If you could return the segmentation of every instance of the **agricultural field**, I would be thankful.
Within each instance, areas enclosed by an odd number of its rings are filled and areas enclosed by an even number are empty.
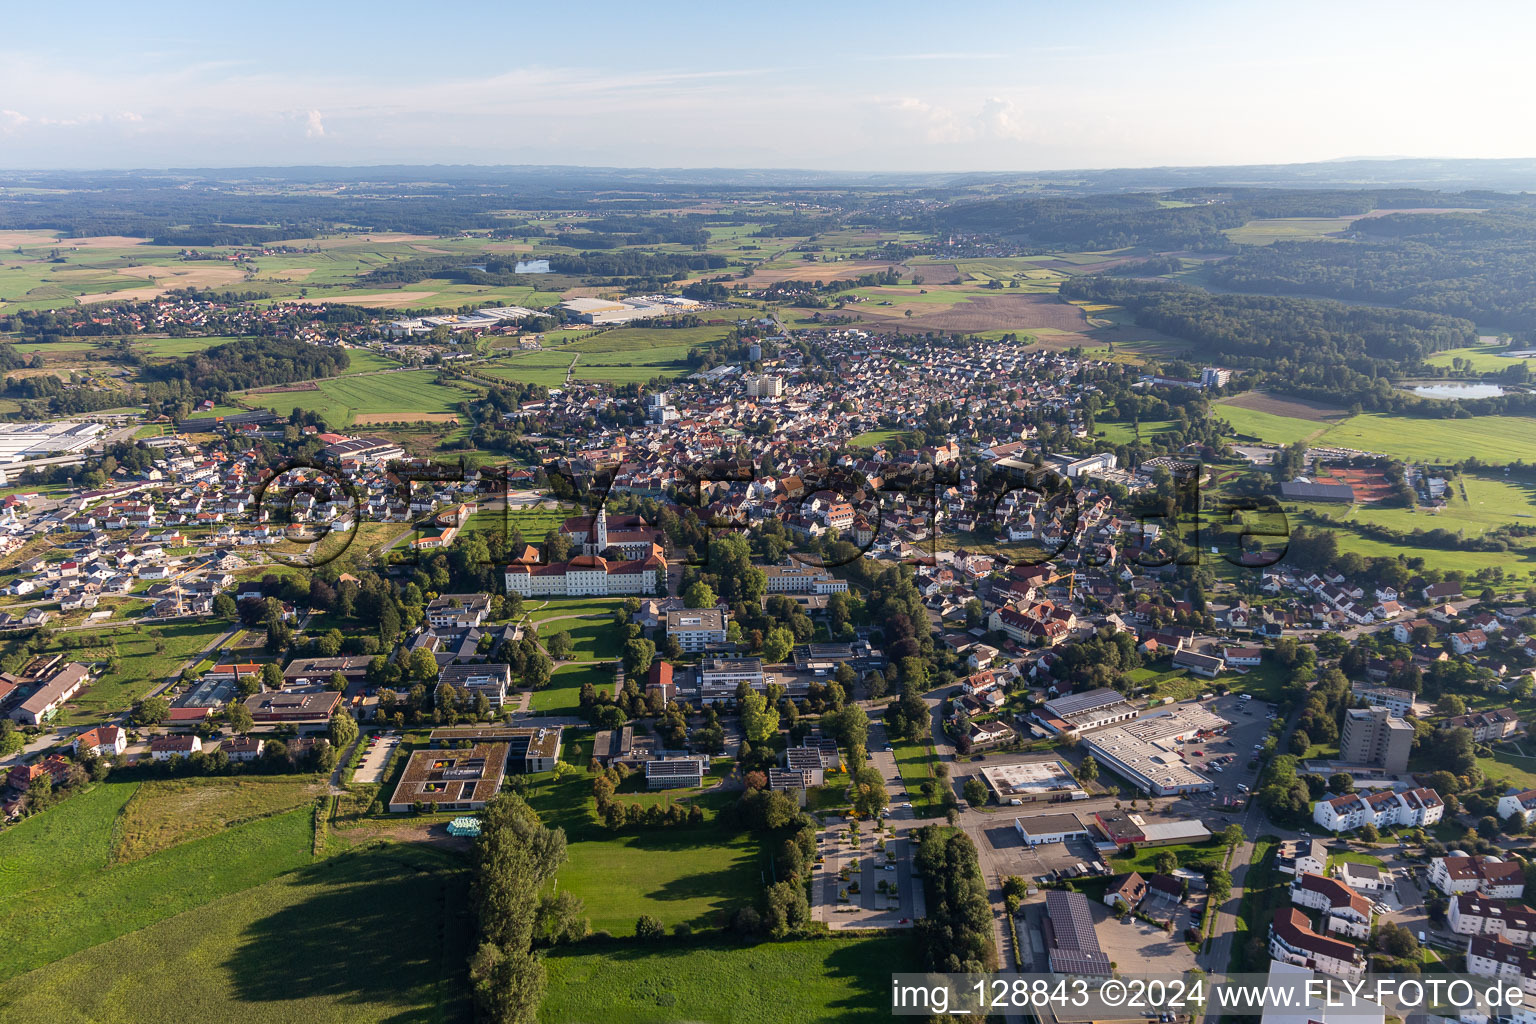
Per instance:
[[[214,834],[242,823],[308,805],[328,791],[323,780],[299,776],[253,776],[152,780],[142,783],[124,808],[113,832],[112,860],[118,864],[136,860],[194,838]]]
[[[1438,510],[1423,508],[1390,508],[1356,505],[1341,516],[1336,505],[1331,517],[1344,522],[1368,522],[1399,531],[1444,529],[1469,538],[1476,538],[1499,526],[1527,521],[1525,525],[1536,525],[1536,486],[1498,477],[1465,475],[1453,482],[1448,492],[1446,506]]]
[[[211,892],[209,902],[0,983],[0,1004],[9,1019],[37,1024],[134,1024],[145,1019],[146,1007],[177,1007],[179,1014],[209,1021],[286,1022],[303,1020],[326,1024],[372,1024],[384,1020],[459,1024],[470,1019],[464,970],[469,954],[468,873],[461,859],[424,845],[379,844],[310,864],[294,865],[278,876],[229,895]],[[130,893],[104,894],[104,903],[81,910],[93,919]]]
[[[343,376],[315,381],[313,390],[293,390],[274,392],[253,391],[242,393],[241,400],[253,406],[263,406],[285,416],[296,407],[318,413],[332,426],[403,421],[444,422],[463,415],[457,409],[458,403],[471,399],[477,392],[471,388],[439,384],[434,370],[404,370],[396,372]]]
[[[1296,241],[1341,240],[1341,235],[1357,217],[1351,216],[1339,217],[1303,218],[1274,218],[1254,220],[1236,228],[1226,229],[1225,234],[1235,243],[1249,245],[1268,245],[1278,241]]]
[[[1230,423],[1235,432],[1275,444],[1286,445],[1317,437],[1332,424],[1347,417],[1346,411],[1315,402],[1260,392],[1247,392],[1215,402],[1213,413]]]
[[[558,782],[541,780],[529,800],[546,826],[567,831],[569,860],[555,879],[560,891],[572,892],[584,900],[593,929],[619,935],[632,935],[638,916],[651,913],[669,929],[680,922],[703,928],[721,924],[736,908],[754,899],[760,886],[760,873],[766,866],[759,835],[729,830],[711,819],[703,824],[613,833],[596,822],[590,776],[583,773]]]
[[[919,956],[913,938],[904,936],[818,939],[749,947],[715,941],[679,941],[647,946],[607,946],[598,951],[579,946],[556,949],[546,960],[548,991],[539,1013],[540,1024],[575,1024],[617,1018],[629,1024],[795,1024],[806,1021],[873,1021],[889,1019],[889,973],[915,965]]]
[[[1381,453],[1399,459],[1448,464],[1471,456],[1495,465],[1523,459],[1528,461],[1536,450],[1536,419],[1516,416],[1484,416],[1462,419],[1404,418],[1370,413],[1349,418],[1333,426],[1315,440],[1319,443]]]

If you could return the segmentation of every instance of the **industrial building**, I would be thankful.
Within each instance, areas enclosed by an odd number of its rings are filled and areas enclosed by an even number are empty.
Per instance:
[[[1194,704],[1178,705],[1173,711],[1142,718],[1123,726],[1092,732],[1083,738],[1083,744],[1101,765],[1108,767],[1150,795],[1161,796],[1208,791],[1215,787],[1210,778],[1187,765],[1178,747],[1182,741],[1224,732],[1231,725],[1228,721]]]
[[[1092,914],[1087,898],[1081,892],[1051,891],[1046,894],[1046,910],[1042,922],[1051,973],[1109,977],[1112,973],[1109,957],[1101,949],[1094,928]]]
[[[93,422],[58,421],[43,422],[9,423],[0,427],[0,463],[15,463],[31,458],[74,453],[90,447],[106,429],[102,424]]]
[[[995,795],[999,804],[1086,799],[1087,795],[1061,761],[1054,760],[985,766],[981,770],[982,778]]]

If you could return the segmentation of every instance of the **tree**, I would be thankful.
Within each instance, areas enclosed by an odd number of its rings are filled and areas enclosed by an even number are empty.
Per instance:
[[[765,696],[756,692],[746,695],[741,702],[741,721],[747,740],[751,743],[759,745],[768,742],[779,730],[779,712],[777,708],[769,706]]]
[[[418,647],[411,651],[407,663],[407,671],[410,678],[425,683],[437,680],[439,669],[436,658],[432,652],[423,647]]]
[[[165,720],[169,716],[170,708],[169,700],[162,696],[145,698],[134,705],[131,714],[133,722],[141,726],[145,726],[157,724]]]
[[[870,699],[875,700],[882,698],[887,692],[887,683],[883,673],[875,669],[866,676],[866,685],[868,689]]]
[[[715,594],[711,587],[702,580],[698,580],[688,587],[684,594],[685,605],[691,609],[707,609],[714,608],[718,602]]]
[[[639,917],[636,926],[636,939],[647,942],[655,942],[664,939],[666,934],[664,925],[654,916],[646,914]]]
[[[269,663],[262,666],[261,675],[262,685],[269,690],[277,690],[283,687],[284,679],[281,667],[274,663]]]
[[[1097,763],[1091,754],[1085,756],[1078,770],[1078,777],[1080,781],[1087,782],[1091,782],[1096,780],[1099,773]]]
[[[788,629],[784,627],[776,627],[770,631],[764,641],[763,650],[763,660],[769,664],[782,663],[793,649],[795,641],[794,634]]]
[[[570,632],[562,630],[548,637],[545,641],[545,647],[548,654],[553,660],[568,660],[575,649]]]
[[[15,722],[8,718],[0,719],[0,756],[9,756],[21,750],[25,745],[25,737],[16,727]]]
[[[1177,857],[1170,851],[1162,851],[1156,857],[1154,861],[1154,869],[1158,874],[1169,875],[1177,868]]]
[[[873,818],[885,809],[889,801],[883,777],[877,769],[866,765],[857,769],[854,773],[850,789],[850,801],[855,814]]]
[[[338,751],[346,749],[356,738],[358,734],[358,727],[356,722],[346,710],[338,709],[332,716],[329,723],[329,736],[332,746]]]
[[[1226,826],[1221,835],[1223,844],[1230,850],[1240,846],[1246,839],[1245,831],[1241,825],[1235,822]]]
[[[988,790],[984,783],[973,775],[963,784],[963,794],[968,804],[975,808],[985,805],[988,800]]]
[[[772,938],[781,939],[804,928],[811,918],[804,885],[797,880],[778,882],[768,887],[764,894],[763,926]]]
[[[233,597],[227,593],[219,593],[214,600],[214,612],[217,617],[225,621],[235,621],[238,617],[238,607]]]
[[[541,896],[536,916],[535,932],[551,945],[581,941],[590,933],[590,922],[584,915],[584,902],[567,889],[554,894]]]
[[[346,690],[348,683],[346,676],[340,671],[333,672],[328,682],[328,689],[337,692],[343,692]]]
[[[623,664],[627,678],[638,679],[647,673],[654,659],[656,651],[654,643],[648,639],[639,638],[629,640],[624,647]]]
[[[1436,713],[1447,717],[1466,715],[1467,705],[1462,698],[1453,694],[1446,694],[1440,698],[1436,705]]]
[[[229,725],[233,733],[240,735],[248,734],[254,726],[253,718],[249,708],[242,702],[236,701],[231,703],[228,715]]]
[[[1360,828],[1359,833],[1360,839],[1367,843],[1373,844],[1379,841],[1380,837],[1379,831],[1374,824],[1368,823]]]
[[[1328,777],[1328,790],[1336,794],[1342,795],[1354,792],[1354,781],[1351,774],[1344,772],[1337,772]]]

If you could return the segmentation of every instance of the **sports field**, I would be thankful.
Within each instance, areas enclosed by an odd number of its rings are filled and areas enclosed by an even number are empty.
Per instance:
[[[539,1015],[541,1024],[578,1024],[611,1019],[633,1024],[798,1024],[811,1021],[888,1021],[890,973],[918,968],[918,949],[909,935],[849,939],[818,939],[744,947],[729,943],[688,940],[643,945],[628,944],[589,948],[579,946],[556,949],[546,960],[548,987]]]

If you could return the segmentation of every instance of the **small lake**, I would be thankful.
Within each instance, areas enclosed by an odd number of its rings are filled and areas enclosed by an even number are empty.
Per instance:
[[[1498,397],[1505,395],[1507,391],[1501,386],[1493,384],[1441,383],[1437,384],[1412,386],[1408,390],[1422,397],[1440,399],[1474,399]]]
[[[546,259],[519,261],[515,267],[515,273],[522,274],[541,274],[550,273],[550,262]]]

